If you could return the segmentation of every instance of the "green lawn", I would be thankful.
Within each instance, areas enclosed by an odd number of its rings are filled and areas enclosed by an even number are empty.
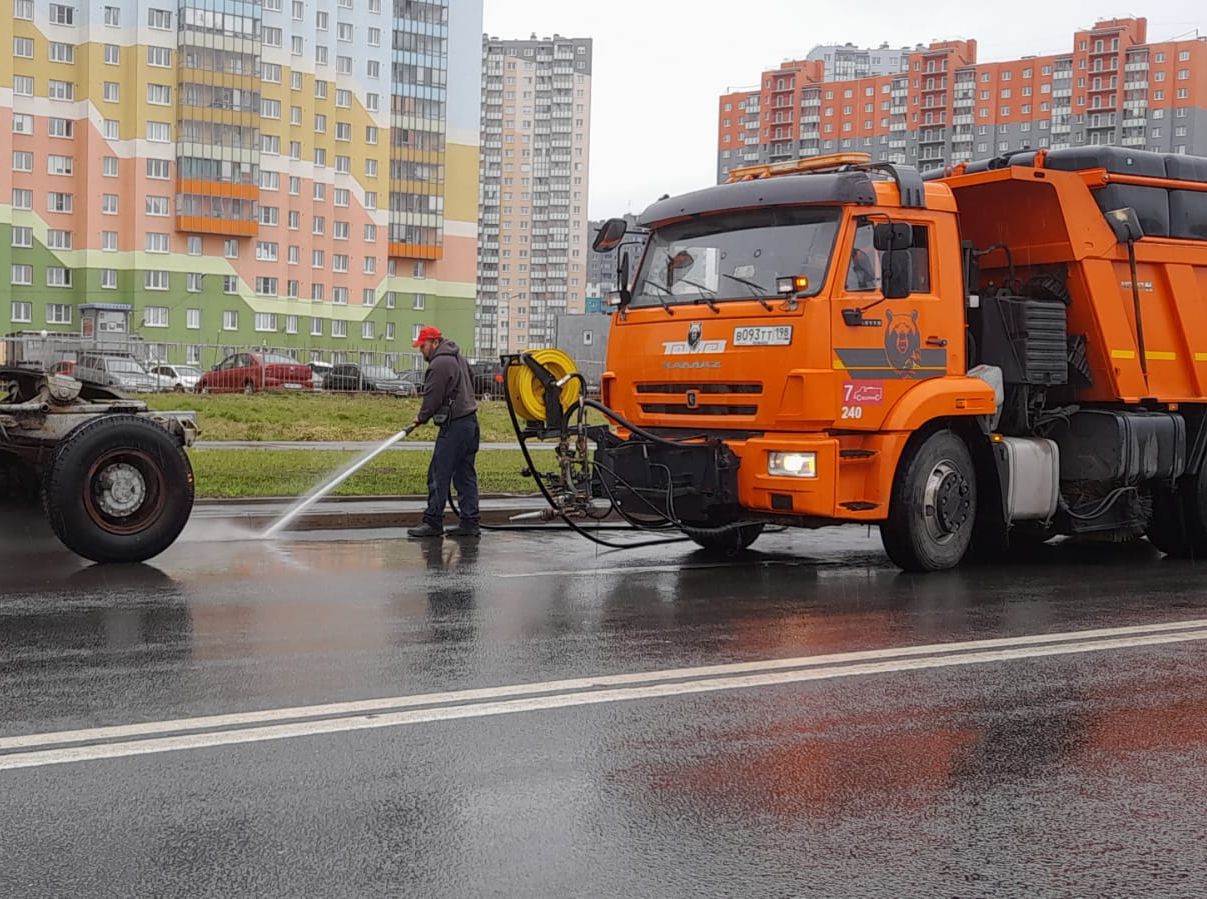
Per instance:
[[[304,495],[351,463],[359,454],[316,450],[214,450],[194,449],[189,451],[195,473],[197,497],[205,498],[294,497]],[[337,488],[333,496],[426,495],[426,473],[430,455],[421,451],[388,451]],[[519,474],[525,464],[520,451],[499,450],[479,453],[476,464],[482,493],[532,493],[537,490],[532,480]],[[547,449],[535,454],[539,466],[553,468],[553,457]]]
[[[262,393],[249,396],[240,394],[224,395],[162,394],[146,397],[151,409],[162,411],[194,410],[198,413],[201,441],[362,441],[383,440],[396,433],[412,421],[419,407],[419,399],[403,399],[376,395]],[[515,441],[515,436],[504,401],[479,401],[478,408],[483,442]],[[409,439],[419,441],[435,439],[436,429],[429,425],[417,430]]]

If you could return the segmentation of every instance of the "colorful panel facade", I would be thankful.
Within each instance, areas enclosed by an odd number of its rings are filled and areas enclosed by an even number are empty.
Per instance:
[[[80,304],[128,304],[139,336],[193,358],[203,346],[273,346],[308,357],[356,359],[359,352],[410,353],[410,336],[423,324],[437,324],[467,348],[473,343],[482,0],[63,0],[8,0],[13,3],[13,53],[0,55],[0,157],[14,164],[0,167],[0,279],[11,289],[0,309],[0,330],[78,330]]]

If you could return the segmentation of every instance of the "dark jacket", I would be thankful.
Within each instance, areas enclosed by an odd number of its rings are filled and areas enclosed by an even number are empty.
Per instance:
[[[416,420],[421,424],[425,423],[438,413],[446,412],[451,420],[476,412],[477,407],[470,370],[456,343],[445,339],[435,348],[425,376],[425,388],[422,404]]]

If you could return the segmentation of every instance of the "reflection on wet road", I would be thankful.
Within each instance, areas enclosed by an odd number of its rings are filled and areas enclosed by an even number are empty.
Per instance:
[[[844,530],[765,536],[750,554],[720,565],[682,545],[610,554],[564,535],[492,534],[477,543],[410,544],[393,534],[323,535],[266,544],[236,533],[197,533],[150,566],[89,568],[46,542],[22,542],[22,563],[0,572],[0,774],[11,825],[0,845],[0,893],[182,893],[484,895],[1034,895],[1038,893],[1194,895],[1206,862],[1199,809],[1207,754],[1206,571],[1160,559],[1143,544],[1110,550],[1057,546],[1008,565],[917,578],[886,567],[877,538]]]

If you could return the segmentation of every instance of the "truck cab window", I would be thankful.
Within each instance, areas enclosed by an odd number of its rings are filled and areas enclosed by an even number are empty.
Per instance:
[[[913,224],[913,244],[911,248],[913,275],[911,290],[918,293],[931,293],[931,280],[929,246],[929,226]]]
[[[874,245],[874,230],[871,221],[861,221],[857,227],[847,272],[845,288],[847,292],[865,292],[880,291],[881,283],[879,257]]]

